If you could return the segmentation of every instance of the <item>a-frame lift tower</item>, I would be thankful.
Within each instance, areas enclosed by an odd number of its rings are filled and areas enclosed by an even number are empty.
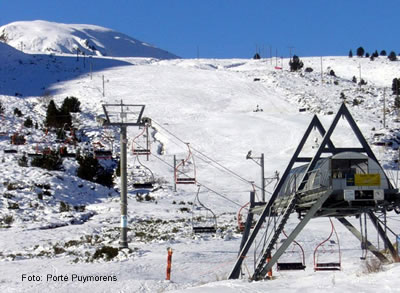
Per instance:
[[[267,221],[266,229],[270,229],[270,236],[265,244],[256,264],[254,273],[251,278],[256,280],[265,279],[267,274],[296,237],[313,217],[329,216],[335,217],[351,232],[361,241],[365,240],[353,225],[344,218],[348,216],[356,216],[362,213],[367,213],[376,227],[379,234],[391,252],[393,259],[398,260],[395,250],[373,212],[400,206],[400,197],[397,189],[394,189],[350,113],[343,102],[327,132],[316,115],[313,118],[271,197],[268,203],[264,206],[257,222],[252,231],[245,231],[244,235],[249,235],[242,242],[242,247],[235,264],[230,274],[229,279],[239,278],[242,264],[263,224]],[[318,175],[317,172],[323,172],[321,165],[324,160],[330,160],[327,166],[331,165],[335,156],[342,160],[348,156],[359,159],[365,158],[366,163],[374,167],[372,178],[378,178],[379,183],[373,183],[380,186],[375,190],[364,190],[369,188],[363,187],[358,191],[357,186],[341,187],[334,186],[333,181],[344,181],[344,185],[348,184],[348,179],[333,179],[331,168],[325,177],[329,177],[325,184],[315,185],[314,178]],[[338,148],[333,144],[331,137],[341,117],[346,119],[362,147]],[[317,129],[323,138],[313,158],[299,156],[313,128]],[[278,242],[290,214],[295,212],[299,213],[301,221],[282,243]],[[290,183],[293,172],[294,163],[307,163],[301,173],[297,174],[297,183]],[[367,243],[367,248],[383,261],[388,260],[371,243]],[[349,199],[344,200],[345,188],[352,189],[350,193],[353,197],[354,201],[350,203]],[[357,202],[357,197],[360,193],[373,200]],[[273,216],[279,219],[273,226],[268,224]],[[292,184],[290,194],[286,193],[288,184]],[[277,202],[284,203],[283,207],[277,208]],[[332,155],[328,158],[320,156],[327,153]],[[250,225],[246,226],[250,229]]]

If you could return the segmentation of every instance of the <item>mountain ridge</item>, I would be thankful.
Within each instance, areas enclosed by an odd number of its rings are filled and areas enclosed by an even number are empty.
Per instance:
[[[13,22],[0,27],[0,40],[17,49],[23,51],[32,52],[74,54],[78,53],[87,55],[121,57],[148,57],[160,59],[174,59],[179,57],[171,53],[153,46],[145,42],[133,38],[129,36],[111,29],[95,25],[83,24],[69,24],[52,22],[41,20],[23,21]]]

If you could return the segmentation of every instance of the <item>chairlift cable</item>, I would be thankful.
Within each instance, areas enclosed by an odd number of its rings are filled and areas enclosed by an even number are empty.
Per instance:
[[[220,167],[222,168],[229,173],[245,183],[250,184],[252,184],[252,181],[246,179],[240,175],[226,167],[221,164],[200,151],[193,147],[191,147],[193,151],[194,151],[203,156]],[[187,144],[184,141],[161,125],[158,122],[153,120],[153,122],[169,134],[181,142]],[[214,166],[200,157],[198,158],[202,160],[206,163],[212,166]],[[261,189],[263,189],[259,186],[255,185],[256,188]],[[270,194],[272,194],[268,191],[265,191]]]
[[[154,175],[150,168],[146,166],[142,163],[141,162],[139,158],[139,156],[140,155],[136,154],[136,158],[140,165],[149,171],[152,177],[152,181],[154,182]]]
[[[230,199],[226,196],[212,189],[201,183],[197,181],[195,182],[199,185],[200,185],[205,188],[219,196],[232,203],[240,207],[242,206],[238,203]],[[171,168],[174,169],[174,167],[169,163],[164,160],[158,156],[152,153],[151,155],[158,159]]]
[[[235,176],[239,178],[246,183],[251,183],[252,182],[244,178],[238,174],[224,166],[218,162],[206,155],[201,152],[193,147],[192,146],[192,150],[198,153],[219,166],[229,172]],[[183,143],[186,144],[186,142],[181,139],[177,136],[164,127],[162,126],[157,122],[153,120],[157,125],[158,125],[165,131],[178,140]],[[204,161],[207,163],[204,159],[203,161]]]

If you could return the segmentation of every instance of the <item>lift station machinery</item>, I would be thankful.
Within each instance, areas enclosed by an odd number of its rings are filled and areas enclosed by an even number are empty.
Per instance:
[[[267,203],[252,212],[260,214],[257,222],[252,231],[250,225],[246,226],[249,231],[245,231],[238,257],[229,277],[231,279],[239,278],[242,264],[250,248],[254,243],[258,233],[268,235],[267,239],[255,260],[254,272],[250,278],[256,280],[265,279],[268,273],[286,251],[288,247],[292,246],[296,237],[313,217],[331,217],[335,218],[360,240],[364,241],[362,234],[345,218],[349,216],[359,216],[364,213],[369,216],[395,261],[399,259],[395,249],[384,231],[375,213],[400,208],[400,194],[392,185],[347,108],[343,102],[327,132],[316,115],[314,116],[286,169]],[[341,116],[346,119],[361,146],[344,148],[335,146],[331,138]],[[313,157],[303,157],[299,156],[311,132],[315,127],[323,138]],[[284,229],[291,213],[298,213],[300,221],[288,235],[284,235]],[[340,269],[340,260],[323,264],[314,258],[314,270]],[[387,261],[387,257],[369,242],[365,247],[382,261]],[[304,163],[303,165],[294,168],[295,163]],[[329,243],[335,243],[331,238]],[[332,225],[332,231],[336,232]]]

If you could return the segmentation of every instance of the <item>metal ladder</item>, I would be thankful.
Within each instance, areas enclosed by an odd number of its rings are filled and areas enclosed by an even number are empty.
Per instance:
[[[261,277],[262,279],[262,272],[264,268],[267,263],[266,262],[267,258],[271,256],[271,253],[281,234],[290,216],[290,215],[293,211],[298,200],[299,196],[297,193],[294,193],[290,202],[285,211],[283,212],[283,216],[271,239],[268,244],[268,245],[258,263],[253,275],[253,279],[257,280]]]

